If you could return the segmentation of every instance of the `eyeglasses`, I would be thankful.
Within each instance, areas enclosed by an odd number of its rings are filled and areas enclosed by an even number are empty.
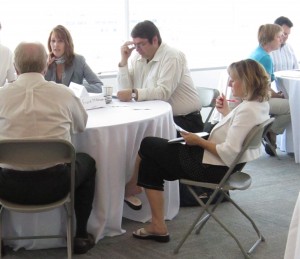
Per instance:
[[[282,37],[288,37],[290,35],[287,33],[283,32],[282,35]]]
[[[148,41],[144,41],[146,42],[134,43],[135,48],[141,48],[145,46],[146,44],[147,46]]]

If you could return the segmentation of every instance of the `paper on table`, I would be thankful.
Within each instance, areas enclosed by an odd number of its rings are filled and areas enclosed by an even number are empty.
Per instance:
[[[78,98],[80,98],[83,105],[86,110],[87,110],[104,107],[106,106],[106,102],[103,93],[96,94],[90,93],[88,93],[84,86],[73,82],[71,82],[69,86],[69,87],[75,94]]]
[[[168,141],[168,143],[184,143],[184,138],[182,137],[177,137],[179,138],[175,138]],[[204,137],[209,135],[209,133],[205,132],[201,132],[197,133],[193,133],[200,137]]]

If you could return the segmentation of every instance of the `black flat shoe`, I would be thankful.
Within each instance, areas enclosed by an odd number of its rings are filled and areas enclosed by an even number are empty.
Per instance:
[[[136,210],[140,210],[142,207],[142,203],[140,199],[134,196],[128,196],[130,197],[126,197],[125,196],[124,201],[131,209]]]
[[[90,234],[88,234],[88,238],[83,238],[75,237],[74,242],[74,253],[77,254],[83,254],[87,252],[89,250],[95,245],[95,241],[93,236]]]
[[[141,228],[134,232],[133,233],[133,237],[140,239],[149,240],[153,240],[157,242],[160,242],[165,243],[170,241],[170,237],[168,233],[163,235],[155,234],[154,234],[147,232],[145,228]]]
[[[272,150],[270,147],[270,145],[266,143],[265,147],[265,151],[268,155],[272,156],[272,157],[276,155]]]

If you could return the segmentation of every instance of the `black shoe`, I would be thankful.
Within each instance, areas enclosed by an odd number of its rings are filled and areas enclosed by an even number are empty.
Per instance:
[[[89,250],[95,245],[95,241],[93,236],[90,234],[88,234],[88,238],[83,238],[75,237],[74,242],[74,253],[77,254],[83,254],[87,252]]]
[[[1,256],[3,257],[5,254],[4,249],[4,245],[2,240],[1,245]]]
[[[272,150],[269,144],[267,142],[265,146],[265,151],[268,155],[273,156],[277,155],[272,151]]]

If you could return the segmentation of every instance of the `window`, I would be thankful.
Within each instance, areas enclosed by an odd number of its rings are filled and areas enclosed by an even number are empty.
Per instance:
[[[295,0],[287,0],[283,3],[270,0],[261,1],[231,0],[213,0],[209,1],[185,0],[115,0],[103,1],[85,0],[80,2],[72,0],[53,0],[47,3],[40,0],[1,0],[0,19],[2,24],[1,37],[1,42],[13,50],[20,41],[39,41],[46,45],[49,34],[52,28],[59,24],[66,26],[70,31],[73,38],[76,52],[84,56],[89,64],[95,72],[115,71],[120,58],[120,47],[126,40],[130,39],[130,31],[137,22],[147,19],[153,21],[159,28],[164,42],[183,51],[186,55],[190,68],[214,67],[225,66],[234,61],[248,57],[250,53],[257,45],[257,31],[260,24],[271,23],[279,16],[283,15],[289,17],[295,23],[288,41],[293,47],[300,60],[300,21]]]

